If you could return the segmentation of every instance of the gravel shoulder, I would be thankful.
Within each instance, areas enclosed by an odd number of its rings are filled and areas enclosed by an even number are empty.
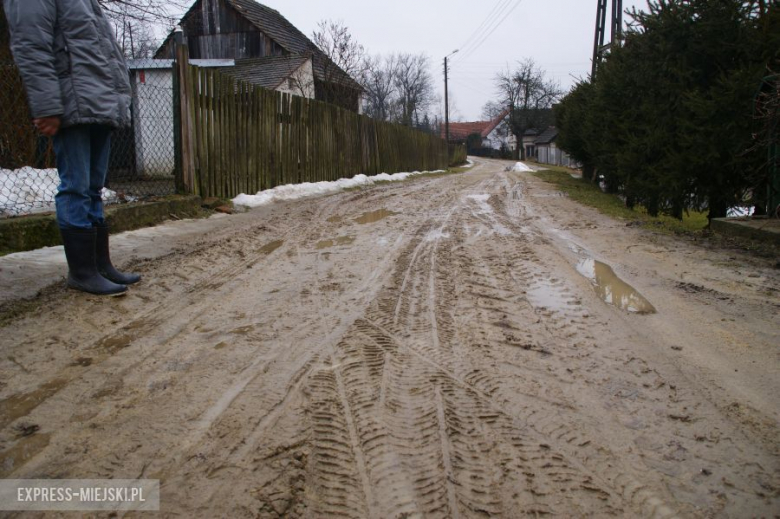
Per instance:
[[[690,242],[628,226],[570,201],[545,182],[526,173],[505,171],[503,162],[483,160],[467,173],[420,179],[265,207],[242,215],[176,225],[121,241],[145,280],[125,297],[107,300],[50,287],[3,324],[0,345],[0,478],[149,478],[162,480],[162,515],[201,517],[512,517],[531,515],[649,517],[774,516],[780,506],[780,357],[780,276],[770,263],[738,252],[706,249]],[[629,312],[603,301],[615,292],[596,289],[581,266],[590,260],[602,262],[654,306],[652,315]],[[17,286],[21,295],[37,288],[3,268],[0,286]]]

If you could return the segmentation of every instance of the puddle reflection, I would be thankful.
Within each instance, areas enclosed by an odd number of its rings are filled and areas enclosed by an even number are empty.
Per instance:
[[[653,305],[633,288],[618,277],[610,266],[601,262],[590,259],[584,259],[577,266],[577,270],[591,281],[598,295],[607,303],[632,313],[645,314],[657,313]]]
[[[374,223],[379,221],[385,218],[395,215],[400,214],[399,212],[396,212],[385,209],[381,209],[374,211],[365,213],[359,217],[354,220],[360,224],[365,224]]]

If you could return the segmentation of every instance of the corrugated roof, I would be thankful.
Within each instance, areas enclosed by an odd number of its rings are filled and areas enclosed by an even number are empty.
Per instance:
[[[309,58],[302,56],[274,56],[272,57],[256,58],[236,60],[234,67],[223,67],[220,71],[233,77],[269,89],[275,89],[280,85],[306,62]]]
[[[558,134],[558,130],[555,126],[551,126],[544,130],[534,142],[536,144],[548,144],[554,141]]]

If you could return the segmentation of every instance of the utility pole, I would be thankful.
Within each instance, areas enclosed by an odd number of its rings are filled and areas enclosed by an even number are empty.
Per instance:
[[[448,58],[458,52],[457,48],[455,51],[454,51],[444,58],[444,75],[445,97],[445,139],[448,144],[449,142],[449,118],[448,95]]]
[[[592,63],[591,81],[595,80],[598,67],[609,49],[614,45],[619,45],[622,38],[622,17],[623,11],[622,4],[622,0],[612,0],[611,33],[611,43],[604,44],[606,28],[606,22],[607,0],[597,0],[597,12]]]

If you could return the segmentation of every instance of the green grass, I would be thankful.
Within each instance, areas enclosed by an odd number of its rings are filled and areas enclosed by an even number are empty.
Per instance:
[[[651,217],[643,207],[637,207],[633,210],[626,207],[623,202],[617,195],[604,193],[597,185],[571,176],[575,171],[567,168],[554,166],[546,166],[547,170],[539,171],[532,174],[538,178],[555,186],[574,200],[582,204],[595,208],[605,215],[619,219],[637,222],[642,225],[666,233],[684,234],[699,232],[708,226],[707,213],[691,212],[683,217],[682,221],[669,216]]]

